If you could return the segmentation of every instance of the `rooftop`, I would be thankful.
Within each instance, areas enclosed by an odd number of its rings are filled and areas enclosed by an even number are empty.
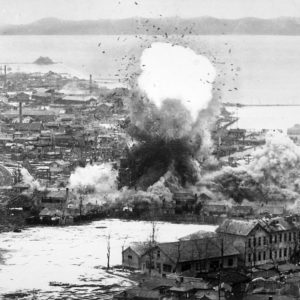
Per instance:
[[[149,245],[147,243],[139,242],[141,243],[136,242],[136,243],[129,244],[131,245],[125,249],[125,250],[129,248],[130,248],[137,254],[141,256],[147,251],[148,248],[149,250]]]
[[[183,241],[167,243],[163,243],[156,245],[160,250],[172,260],[176,262],[179,258],[179,262],[191,261],[202,260],[209,258],[216,258],[222,256],[222,246],[223,248],[223,256],[229,256],[238,255],[239,253],[232,245],[232,244],[226,241],[223,241],[223,247],[222,244],[222,239],[218,238],[206,238],[208,239],[203,239]]]
[[[259,220],[243,220],[227,219],[217,228],[216,232],[219,233],[225,233],[229,234],[246,236],[249,235],[252,230],[259,224]]]
[[[74,96],[69,95],[64,97],[61,99],[68,101],[74,101],[83,102],[87,102],[91,100],[96,100],[95,97],[88,95],[74,95]]]

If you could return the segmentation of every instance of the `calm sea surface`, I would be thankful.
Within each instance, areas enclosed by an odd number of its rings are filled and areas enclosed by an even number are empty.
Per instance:
[[[108,80],[113,83],[117,83],[127,77],[137,69],[138,59],[143,49],[155,41],[167,41],[189,46],[196,51],[209,57],[214,64],[218,72],[217,83],[220,90],[216,96],[225,102],[231,102],[269,104],[277,103],[286,104],[300,104],[300,54],[300,37],[294,36],[189,36],[182,38],[171,36],[167,40],[161,37],[143,36],[73,36],[0,36],[0,63],[15,63],[8,66],[13,70],[38,71],[46,71],[50,70],[71,73],[77,76],[87,77],[89,74],[93,74],[94,79]],[[298,122],[300,109],[293,107],[286,107],[260,108],[241,108],[238,113],[240,118],[239,126],[250,128],[280,128],[285,129]],[[31,64],[23,64],[32,62],[40,56],[47,56],[60,64],[39,67]]]

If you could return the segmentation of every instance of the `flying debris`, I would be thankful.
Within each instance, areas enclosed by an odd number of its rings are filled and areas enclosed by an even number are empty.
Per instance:
[[[200,122],[210,122],[207,116],[214,113],[214,109],[209,108],[212,97],[212,86],[216,72],[210,61],[205,57],[197,54],[189,48],[168,43],[153,43],[150,47],[145,49],[140,59],[140,64],[142,71],[137,80],[138,91],[132,96],[131,107],[131,124],[128,132],[132,138],[140,142],[128,152],[128,167],[132,175],[132,185],[145,190],[168,174],[183,185],[188,182],[193,183],[199,176],[197,159],[200,149],[208,149],[202,152],[201,156],[210,151],[210,134]],[[200,119],[199,114],[207,109],[211,112],[206,116],[202,115]],[[208,83],[199,85],[199,79]]]

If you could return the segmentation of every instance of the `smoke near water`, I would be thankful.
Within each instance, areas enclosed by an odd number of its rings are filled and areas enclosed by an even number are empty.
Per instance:
[[[253,159],[250,164],[237,167],[224,167],[216,172],[208,171],[207,165],[215,163],[216,159],[212,156],[213,144],[210,134],[219,112],[219,103],[212,91],[215,78],[215,70],[209,60],[188,48],[165,43],[154,43],[141,54],[140,65],[141,71],[131,92],[130,103],[130,123],[127,129],[128,133],[134,142],[126,154],[126,169],[130,179],[119,192],[117,188],[118,179],[121,175],[108,164],[90,165],[85,168],[77,168],[70,178],[70,187],[78,191],[89,189],[93,191],[90,199],[98,201],[114,201],[118,199],[124,203],[129,203],[139,198],[149,202],[154,201],[171,200],[173,193],[184,188],[188,188],[195,193],[205,192],[212,199],[231,205],[235,203],[246,203],[275,201],[290,204],[291,209],[300,209],[300,153],[300,149],[286,136],[279,133],[268,135],[264,147],[252,153]]]
[[[130,106],[130,117],[131,123],[128,129],[128,133],[137,142],[127,155],[132,182],[135,187],[145,190],[156,182],[169,171],[179,179],[179,186],[185,186],[189,184],[193,184],[199,180],[199,161],[206,159],[211,155],[212,147],[210,136],[210,127],[218,110],[218,104],[212,100],[212,88],[216,73],[214,67],[206,57],[197,54],[189,48],[167,43],[154,43],[142,53],[140,61],[141,73],[137,80],[137,88],[132,94]]]
[[[175,99],[181,101],[182,105],[190,112],[193,121],[196,121],[198,114],[201,110],[206,109],[212,97],[212,85],[216,75],[216,71],[211,63],[206,57],[197,54],[189,48],[167,43],[153,43],[150,48],[145,49],[141,58],[141,66],[142,72],[138,80],[138,84],[141,90],[145,92],[149,100],[152,101],[159,109],[163,106],[165,99]]]
[[[260,149],[253,153],[253,159],[250,164],[234,168],[230,167],[226,167],[214,173],[206,175],[202,180],[202,185],[209,186],[224,199],[232,199],[240,203],[245,200],[260,202],[276,201],[282,204],[293,203],[300,198],[300,148],[288,137],[280,133],[273,133],[266,136],[266,144]]]
[[[155,43],[143,51],[140,61],[141,72],[139,77],[135,77],[130,99],[130,123],[127,130],[134,143],[128,150],[126,157],[131,180],[120,190],[117,189],[119,173],[109,164],[89,165],[84,168],[77,168],[69,180],[69,187],[74,191],[80,194],[87,194],[87,202],[99,203],[105,201],[114,201],[118,199],[125,203],[129,203],[138,199],[143,199],[147,201],[172,201],[173,191],[180,190],[183,186],[196,183],[199,179],[200,169],[199,165],[200,160],[211,155],[210,127],[218,110],[218,104],[212,100],[212,86],[216,74],[214,68],[207,58],[198,54],[186,47],[177,46],[167,43]],[[206,147],[206,152],[202,150]]]

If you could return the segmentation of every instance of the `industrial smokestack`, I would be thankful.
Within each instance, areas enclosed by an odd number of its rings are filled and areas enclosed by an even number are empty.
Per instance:
[[[20,100],[19,105],[19,122],[21,125],[23,117],[22,114],[22,103]]]
[[[89,79],[90,77],[89,82],[89,93],[92,94],[92,76],[90,73],[90,75]]]
[[[68,201],[69,195],[69,188],[66,188],[66,203]]]

